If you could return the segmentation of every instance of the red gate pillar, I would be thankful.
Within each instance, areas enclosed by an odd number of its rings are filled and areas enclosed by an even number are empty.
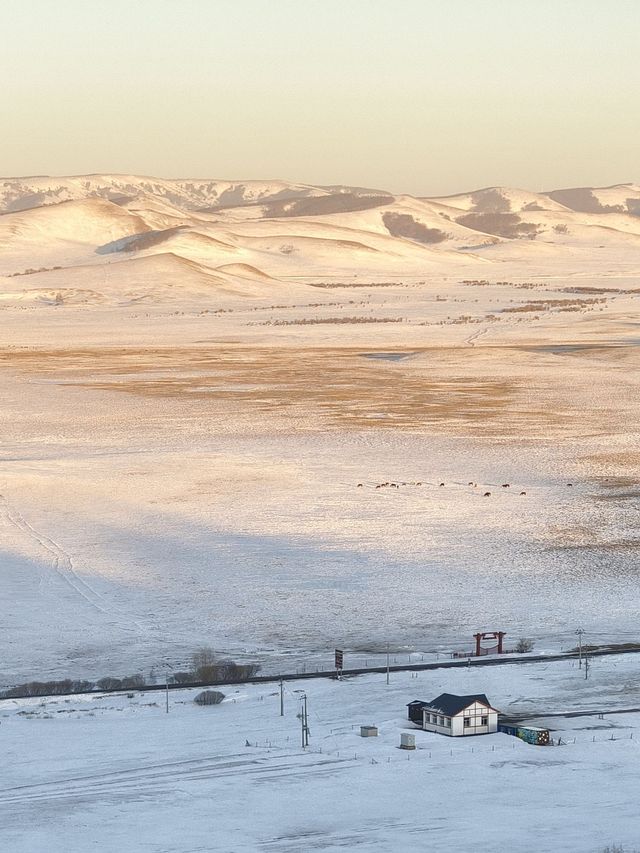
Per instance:
[[[480,633],[476,633],[474,637],[476,641],[476,646],[475,655],[480,657],[481,653],[481,642],[482,634]]]

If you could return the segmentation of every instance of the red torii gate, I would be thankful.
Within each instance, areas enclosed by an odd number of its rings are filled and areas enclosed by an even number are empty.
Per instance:
[[[484,640],[496,640],[497,642],[496,646],[492,647],[491,650],[499,654],[503,654],[503,639],[506,633],[503,631],[498,631],[496,632],[487,632],[474,634],[474,638],[476,642],[475,656],[480,656],[484,654],[488,654],[490,650],[482,647],[481,642]]]

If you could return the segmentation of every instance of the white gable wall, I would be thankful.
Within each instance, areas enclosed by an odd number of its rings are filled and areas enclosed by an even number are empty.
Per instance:
[[[478,702],[474,702],[467,708],[450,718],[446,717],[435,709],[424,708],[423,713],[423,729],[450,736],[463,736],[484,734],[496,732],[498,725],[498,712]],[[486,722],[483,726],[483,720],[486,716]],[[467,726],[464,721],[468,720]]]
[[[497,731],[498,719],[498,715],[496,711],[478,702],[474,703],[454,717],[452,720],[452,734],[464,736],[490,733]],[[486,725],[482,724],[484,718],[486,718]],[[465,720],[469,722],[465,726]]]

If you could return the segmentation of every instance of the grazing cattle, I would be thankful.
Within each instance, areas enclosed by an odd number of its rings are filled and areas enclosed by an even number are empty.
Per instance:
[[[521,496],[525,496],[527,494],[526,491],[521,491],[520,494]]]
[[[504,483],[503,485],[502,483],[502,488],[509,488],[510,486],[510,484],[508,483]]]
[[[417,486],[421,486],[422,484],[422,482],[417,482],[416,484]]]
[[[572,483],[568,483],[567,485],[568,487],[572,487],[573,485]]]
[[[442,482],[438,485],[441,487],[444,487],[445,485],[446,484]]]
[[[483,497],[487,497],[491,496],[491,492],[485,492],[483,496]]]
[[[469,482],[468,485],[469,486],[473,486],[476,485],[472,482]]]
[[[357,487],[361,488],[359,487],[363,487],[363,484],[362,483],[358,483],[357,486]]]
[[[375,489],[380,489],[381,487],[380,483],[379,485],[378,483],[375,487]]]

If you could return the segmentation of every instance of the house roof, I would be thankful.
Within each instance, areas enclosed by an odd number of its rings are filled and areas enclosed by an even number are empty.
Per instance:
[[[485,694],[473,694],[461,696],[445,693],[443,693],[430,702],[424,703],[424,707],[438,711],[447,716],[453,716],[461,712],[475,702],[478,702],[493,710],[494,710]]]

